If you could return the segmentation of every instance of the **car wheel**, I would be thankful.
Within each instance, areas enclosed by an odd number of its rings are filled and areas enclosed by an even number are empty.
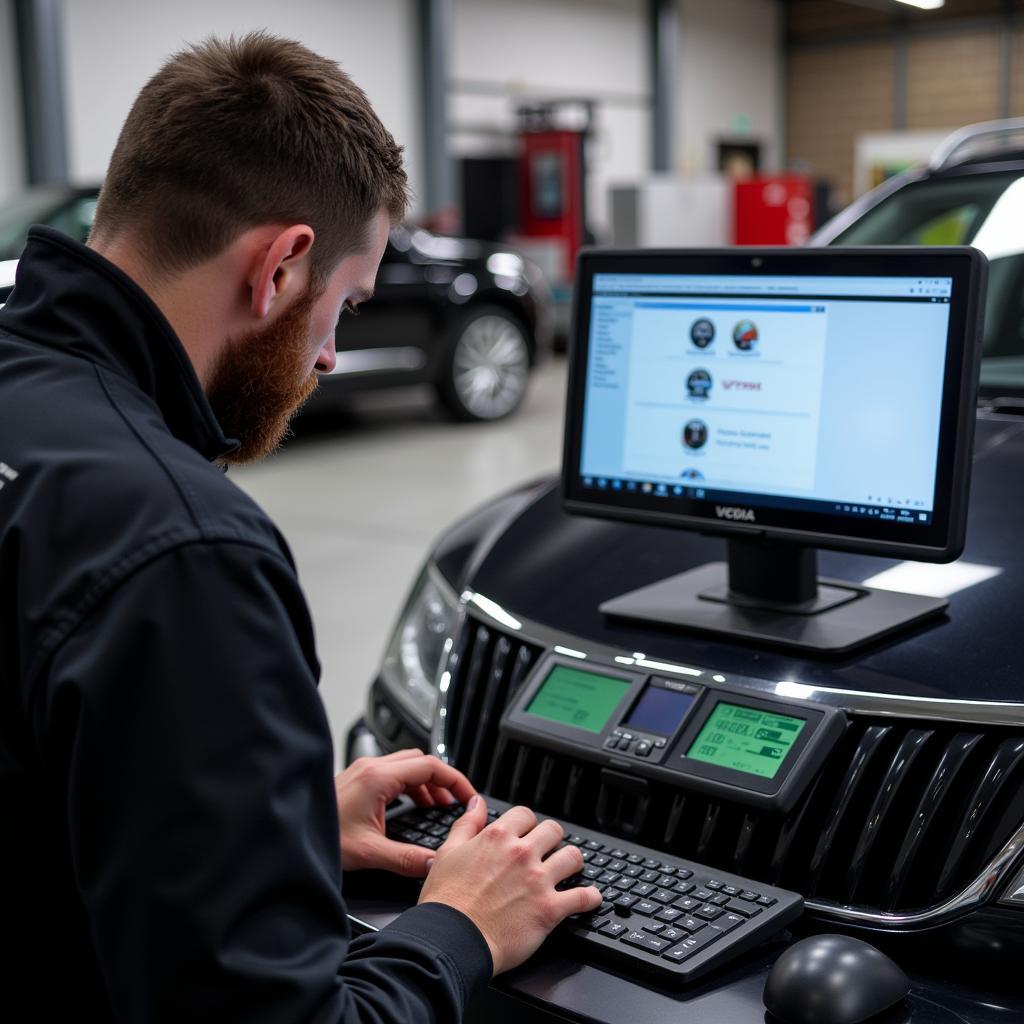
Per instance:
[[[501,419],[516,410],[525,396],[529,373],[529,348],[525,330],[517,319],[497,307],[483,307],[469,313],[456,326],[452,346],[443,377],[438,383],[439,395],[446,406],[458,419],[483,421]]]

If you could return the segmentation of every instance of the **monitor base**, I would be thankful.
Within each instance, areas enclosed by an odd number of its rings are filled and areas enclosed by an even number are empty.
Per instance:
[[[637,621],[681,627],[722,636],[824,654],[841,655],[940,614],[948,607],[948,599],[879,590],[831,579],[820,579],[815,597],[798,602],[775,601],[729,591],[729,564],[717,561],[605,601],[598,608],[605,615]]]

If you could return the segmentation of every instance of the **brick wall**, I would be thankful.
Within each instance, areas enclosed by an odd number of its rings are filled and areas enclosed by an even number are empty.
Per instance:
[[[992,32],[961,34],[911,39],[908,49],[907,90],[907,129],[953,128],[973,122],[993,119],[999,116],[1000,58],[1000,38],[998,33]]]
[[[857,44],[795,51],[789,57],[787,94],[789,162],[803,164],[835,185],[843,204],[852,198],[855,138],[862,132],[889,130],[892,120],[894,76],[893,46],[889,44]]]

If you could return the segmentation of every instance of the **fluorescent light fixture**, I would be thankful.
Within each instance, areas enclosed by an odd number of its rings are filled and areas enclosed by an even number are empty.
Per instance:
[[[945,0],[897,0],[897,2],[923,10],[933,10],[938,9],[944,6]]]

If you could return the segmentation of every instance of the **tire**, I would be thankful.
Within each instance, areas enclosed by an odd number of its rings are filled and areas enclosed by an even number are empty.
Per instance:
[[[525,397],[530,369],[530,351],[526,331],[518,318],[496,306],[483,306],[467,312],[455,325],[450,350],[437,386],[440,399],[456,419],[468,421],[486,421],[504,418],[517,409]]]

